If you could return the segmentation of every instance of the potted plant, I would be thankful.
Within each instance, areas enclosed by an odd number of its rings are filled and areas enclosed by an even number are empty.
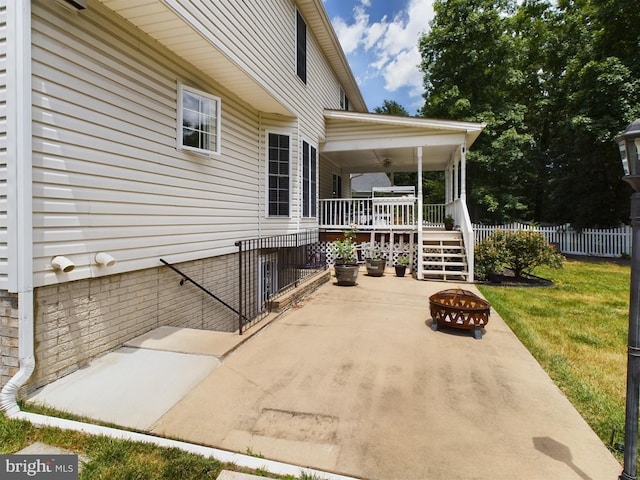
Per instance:
[[[371,250],[371,256],[365,259],[365,263],[367,271],[367,275],[376,277],[380,277],[384,275],[386,264],[386,260],[382,257],[380,249],[375,248]]]
[[[334,270],[337,281],[337,285],[342,286],[352,286],[356,285],[359,267],[357,263],[356,254],[356,250],[354,241],[356,234],[355,225],[351,225],[349,229],[344,231],[344,239],[334,241],[331,246],[331,252],[334,258]]]
[[[395,267],[396,276],[400,277],[404,277],[406,270],[407,267],[410,262],[410,260],[407,256],[403,255],[397,258],[397,263]]]
[[[445,230],[449,230],[447,231],[453,230],[455,220],[453,216],[451,214],[447,214],[446,216],[445,214],[444,220]]]

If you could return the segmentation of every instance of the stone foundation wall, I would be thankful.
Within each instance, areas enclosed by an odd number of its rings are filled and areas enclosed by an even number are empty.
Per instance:
[[[18,298],[17,294],[12,294],[5,291],[0,291],[0,389],[16,374],[19,368],[18,335]]]

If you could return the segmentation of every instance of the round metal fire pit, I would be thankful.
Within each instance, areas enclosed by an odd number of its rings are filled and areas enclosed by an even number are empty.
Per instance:
[[[480,329],[486,326],[489,320],[490,310],[490,304],[472,292],[461,289],[449,289],[438,292],[429,297],[430,303],[430,312],[433,320],[432,325],[433,331],[437,330],[438,326],[446,326],[461,329],[473,329],[474,338],[479,339],[483,338]]]

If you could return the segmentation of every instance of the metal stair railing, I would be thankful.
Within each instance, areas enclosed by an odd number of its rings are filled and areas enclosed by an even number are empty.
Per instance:
[[[242,334],[242,325],[241,321],[243,320],[248,323],[249,320],[240,312],[236,309],[197,282],[192,279],[173,265],[164,260],[165,259],[159,258],[160,262],[167,266],[174,271],[179,274],[182,278],[179,285],[184,285],[185,282],[189,282],[216,300],[239,316],[240,322],[240,334]]]

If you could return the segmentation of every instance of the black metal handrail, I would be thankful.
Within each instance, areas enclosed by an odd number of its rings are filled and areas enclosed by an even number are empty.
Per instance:
[[[325,257],[320,246],[318,229],[313,229],[295,233],[241,240],[235,243],[239,250],[238,261],[238,307],[242,315],[239,314],[239,330],[241,334],[247,324],[242,320],[246,317],[252,318],[252,322],[258,322],[270,312],[269,302],[286,292],[296,287],[307,277],[318,270],[327,268]]]
[[[231,310],[240,317],[244,319],[247,323],[249,320],[245,317],[236,309],[230,305],[210,291],[198,283],[182,272],[177,268],[173,265],[164,260],[165,259],[159,258],[160,262],[167,266],[180,275],[182,278],[179,285],[183,285],[185,281],[189,282]]]

